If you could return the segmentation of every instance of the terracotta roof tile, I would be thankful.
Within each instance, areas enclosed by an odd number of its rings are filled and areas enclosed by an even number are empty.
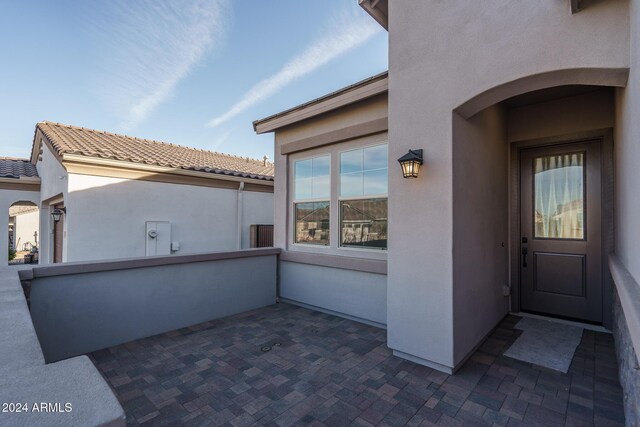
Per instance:
[[[36,167],[29,160],[4,157],[0,157],[0,178],[11,178],[18,179],[22,177],[38,177],[38,173]]]
[[[256,179],[273,180],[274,165],[269,162],[193,148],[151,140],[45,121],[37,124],[37,128],[46,136],[59,156],[69,154],[131,162],[136,163],[242,177]]]

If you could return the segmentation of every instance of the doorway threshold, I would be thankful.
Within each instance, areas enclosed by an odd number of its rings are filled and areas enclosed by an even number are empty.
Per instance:
[[[585,323],[557,318],[553,317],[540,315],[524,312],[510,312],[510,314],[517,316],[545,320],[558,323],[563,324],[580,327],[586,330],[611,334],[611,330],[609,330],[602,326]]]

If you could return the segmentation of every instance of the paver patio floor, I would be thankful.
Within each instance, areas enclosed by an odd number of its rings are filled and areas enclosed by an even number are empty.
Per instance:
[[[513,328],[519,317],[509,315],[455,375],[450,376],[393,356],[386,345],[386,331],[342,318],[286,304],[276,305],[91,353],[92,360],[109,382],[125,410],[130,425],[329,425],[509,425],[623,425],[622,391],[619,384],[612,335],[585,330],[567,375],[501,355],[522,332]]]

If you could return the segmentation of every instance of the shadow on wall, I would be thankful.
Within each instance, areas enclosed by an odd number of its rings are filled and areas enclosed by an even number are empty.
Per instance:
[[[34,268],[33,272],[26,270],[20,272],[21,280],[30,287],[31,316],[47,362],[52,362],[138,339],[270,305],[276,303],[276,277],[279,249],[267,248],[225,252],[185,255],[172,257],[146,257],[135,259],[63,264]]]
[[[150,174],[143,179],[128,179],[75,174],[69,173],[68,192],[65,199],[64,236],[63,244],[66,262],[129,258],[150,255],[166,255],[233,250],[249,247],[250,224],[273,224],[273,193],[262,191],[262,186],[247,183],[241,191],[239,182],[198,178],[204,182],[200,185],[159,182],[165,175]],[[210,187],[212,181],[224,188]],[[272,187],[267,186],[263,188],[271,191]],[[238,219],[240,214],[241,219],[239,228]],[[179,174],[176,179],[184,179]]]

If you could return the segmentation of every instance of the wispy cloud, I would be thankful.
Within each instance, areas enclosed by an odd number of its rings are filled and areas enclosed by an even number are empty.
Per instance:
[[[106,75],[102,76],[103,93],[121,117],[123,130],[130,129],[148,117],[158,106],[169,98],[178,84],[199,64],[206,55],[221,45],[224,40],[230,11],[227,0],[145,0],[135,1],[120,0],[109,3],[107,15],[97,19],[95,27],[102,42],[101,51]]]
[[[228,139],[230,136],[232,132],[232,130],[228,130],[220,135],[215,139],[211,145],[211,150],[215,151],[219,149]]]
[[[210,127],[216,127],[274,94],[297,79],[306,75],[341,55],[361,45],[382,29],[380,26],[371,19],[363,14],[349,13],[351,14],[343,14],[335,19],[322,37],[311,44],[302,52],[290,60],[275,74],[261,81],[255,85],[224,113],[212,119],[206,125]]]

